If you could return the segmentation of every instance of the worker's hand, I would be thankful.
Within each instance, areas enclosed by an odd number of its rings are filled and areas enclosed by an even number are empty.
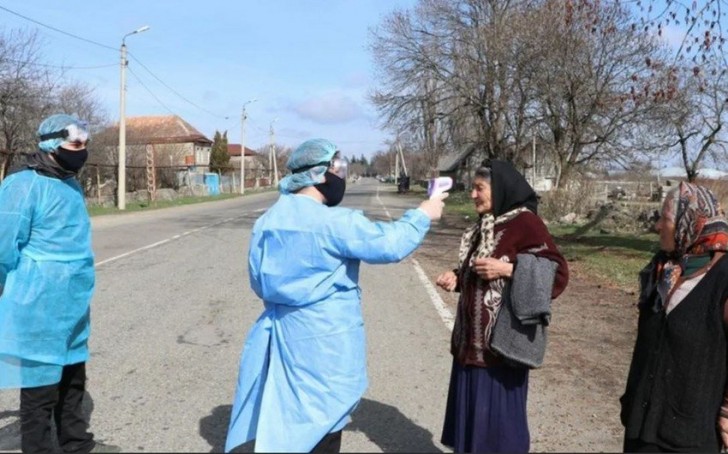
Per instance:
[[[443,273],[438,276],[436,280],[436,284],[440,287],[449,292],[451,292],[456,289],[457,283],[457,275],[452,271],[448,271]]]
[[[513,272],[513,264],[511,263],[496,259],[491,257],[479,258],[474,261],[473,270],[483,279],[489,281],[503,277],[510,278]]]
[[[431,199],[425,200],[420,204],[419,209],[423,211],[432,221],[438,220],[441,218],[444,205],[444,199],[448,197],[449,193],[443,193]]]
[[[728,445],[728,418],[719,415],[718,422],[718,430],[721,437],[722,442],[724,450]]]

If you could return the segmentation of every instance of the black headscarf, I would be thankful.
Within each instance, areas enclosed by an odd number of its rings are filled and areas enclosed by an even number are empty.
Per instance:
[[[7,175],[28,169],[34,170],[38,173],[45,176],[60,179],[66,179],[77,176],[77,173],[65,169],[58,164],[47,152],[41,151],[35,151],[37,152],[22,156],[20,162],[12,166]]]
[[[493,214],[496,218],[501,215],[507,212],[520,207],[525,207],[537,215],[538,196],[522,174],[509,162],[501,160],[490,159],[482,162],[481,166],[491,168],[491,187],[492,209]]]

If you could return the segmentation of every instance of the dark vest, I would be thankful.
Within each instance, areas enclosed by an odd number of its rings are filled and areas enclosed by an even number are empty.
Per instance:
[[[652,301],[640,308],[638,332],[625,392],[621,399],[621,420],[626,429],[625,438],[656,444],[667,449],[679,451],[719,451],[720,443],[716,425],[726,385],[727,339],[723,318],[724,303],[728,297],[728,254],[714,264],[694,289],[666,316],[664,311],[654,312]]]

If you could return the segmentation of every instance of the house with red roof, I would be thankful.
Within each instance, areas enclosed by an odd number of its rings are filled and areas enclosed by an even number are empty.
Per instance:
[[[268,174],[268,170],[263,158],[255,151],[245,146],[245,164],[246,180],[250,178],[260,178]],[[230,157],[229,165],[236,171],[239,172],[241,159],[241,144],[228,144],[227,150]]]
[[[213,142],[189,123],[177,115],[167,115],[165,116],[138,116],[126,118],[126,146],[127,166],[146,166],[148,146],[153,150],[154,164],[157,168],[170,167],[185,167],[194,172],[204,172],[208,171],[211,150]],[[113,126],[101,132],[97,137],[107,145],[113,145],[118,148],[118,140],[119,128],[118,123]]]

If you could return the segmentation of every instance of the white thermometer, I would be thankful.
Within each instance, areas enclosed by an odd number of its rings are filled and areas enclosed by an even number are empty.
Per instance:
[[[451,177],[437,177],[429,180],[428,187],[428,195],[430,199],[434,198],[439,195],[451,189],[453,184],[453,181]]]

